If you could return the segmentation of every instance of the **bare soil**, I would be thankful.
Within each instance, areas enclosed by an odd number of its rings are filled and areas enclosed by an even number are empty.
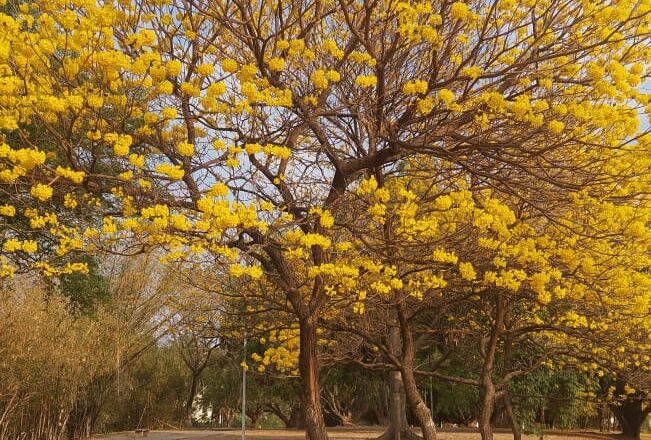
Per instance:
[[[150,431],[145,439],[150,440],[241,440],[241,430],[235,429],[231,430],[197,430],[175,431]],[[260,430],[255,429],[247,431],[246,440],[301,440],[305,438],[304,431],[294,430]],[[331,440],[375,439],[382,432],[381,428],[334,428],[329,430]],[[544,440],[608,440],[623,439],[619,434],[605,434],[587,431],[583,432],[564,432],[554,431],[544,436]],[[437,440],[480,440],[478,431],[469,429],[443,429],[438,431]],[[92,438],[96,440],[129,440],[141,437],[133,432],[124,432],[99,435]],[[495,433],[495,440],[512,440],[512,435],[507,431]],[[523,435],[523,440],[540,440],[540,435]],[[651,435],[643,435],[643,440],[651,440]]]

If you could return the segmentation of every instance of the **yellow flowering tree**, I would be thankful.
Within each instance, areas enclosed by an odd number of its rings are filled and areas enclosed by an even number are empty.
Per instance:
[[[342,286],[339,295],[352,289],[358,266],[344,264],[347,245],[328,231],[347,208],[345,193],[365,173],[372,173],[418,152],[454,167],[543,211],[567,195],[597,181],[610,185],[615,197],[621,175],[648,171],[636,157],[639,112],[648,110],[648,97],[638,88],[648,74],[649,2],[627,0],[600,5],[573,0],[444,2],[299,0],[160,2],[153,0],[123,0],[112,2],[37,0],[20,3],[5,1],[0,42],[0,169],[2,256],[0,274],[11,277],[18,265],[39,268],[46,276],[84,269],[83,265],[53,264],[48,256],[99,248],[127,254],[154,247],[164,250],[164,261],[206,259],[229,267],[231,275],[245,279],[265,277],[286,298],[299,330],[298,368],[301,374],[308,435],[313,440],[326,439],[318,386],[318,318],[331,302],[333,286]],[[51,239],[41,250],[32,242],[38,233]],[[307,271],[293,272],[293,257],[307,263]]]
[[[648,237],[649,199],[632,193],[628,199],[598,199],[579,193],[567,194],[572,202],[541,214],[514,197],[470,186],[467,179],[443,177],[447,172],[430,163],[427,168],[433,175],[405,168],[403,177],[386,179],[382,184],[373,176],[359,183],[356,206],[366,210],[354,212],[355,219],[345,223],[356,238],[353,242],[357,253],[368,257],[360,268],[354,308],[325,326],[363,339],[384,355],[370,363],[367,351],[357,352],[358,346],[345,341],[344,350],[365,366],[399,370],[405,383],[406,398],[423,429],[424,437],[434,437],[426,428],[431,418],[416,386],[415,375],[428,375],[480,387],[483,395],[481,427],[483,439],[493,438],[491,416],[498,401],[504,401],[512,418],[508,383],[543,366],[572,364],[600,376],[618,369],[649,371],[648,321],[650,315]],[[436,337],[446,340],[464,340],[466,346],[478,347],[479,365],[465,377],[453,377],[437,371],[413,371],[416,352],[435,344]],[[398,328],[402,342],[398,350],[391,342],[392,328]],[[515,437],[519,438],[519,422],[512,420]],[[628,184],[635,186],[638,180],[635,174]],[[355,319],[355,313],[367,313],[362,319]],[[516,359],[516,351],[530,350]],[[426,164],[426,157],[412,163]]]

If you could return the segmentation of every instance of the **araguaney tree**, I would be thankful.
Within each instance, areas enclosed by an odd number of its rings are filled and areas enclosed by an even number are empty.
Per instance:
[[[355,181],[417,153],[445,162],[508,194],[519,197],[542,212],[593,184],[611,185],[611,196],[622,197],[647,188],[617,187],[619,179],[649,171],[638,163],[639,111],[650,103],[639,87],[648,75],[650,6],[648,0],[594,3],[573,0],[436,2],[317,0],[243,2],[238,0],[161,2],[142,0],[108,2],[39,0],[4,3],[0,19],[4,30],[0,45],[0,163],[2,276],[11,276],[17,269],[35,267],[49,276],[86,269],[85,265],[48,259],[81,250],[102,249],[131,254],[152,246],[166,250],[165,260],[210,258],[229,267],[233,276],[268,279],[285,297],[297,321],[300,341],[298,358],[308,436],[313,440],[326,439],[318,385],[318,318],[330,302],[331,287],[323,277],[336,277],[349,292],[356,268],[342,265],[347,245],[329,232],[350,199],[343,197]],[[298,279],[292,268],[292,257],[315,269],[307,279]],[[89,211],[102,217],[102,225],[93,224]]]
[[[508,389],[510,382],[546,365],[569,361],[602,376],[616,364],[649,371],[649,346],[645,337],[649,314],[648,244],[641,234],[640,224],[649,216],[649,204],[639,199],[636,208],[571,196],[577,203],[543,216],[517,202],[512,208],[513,198],[480,188],[468,189],[465,180],[456,178],[459,188],[438,186],[435,177],[412,172],[403,177],[393,177],[380,186],[374,176],[359,185],[357,206],[366,208],[366,212],[356,211],[356,220],[345,223],[357,238],[352,247],[365,257],[358,282],[356,302],[353,311],[337,315],[333,323],[324,317],[324,326],[347,334],[342,348],[367,367],[399,370],[404,381],[407,399],[427,439],[435,436],[430,416],[416,386],[416,375],[428,375],[475,386],[482,390],[480,428],[484,439],[492,439],[492,417],[497,403],[503,401],[511,418],[515,436],[519,439],[519,423],[514,419]],[[464,341],[464,355],[468,360],[465,376],[454,376],[438,370],[455,348],[447,341]],[[427,371],[418,371],[413,364],[418,351],[435,345],[445,354]],[[391,342],[392,329],[399,329],[399,351]],[[349,341],[351,335],[363,341],[361,350]],[[352,312],[368,310],[364,319],[355,319]],[[374,360],[369,346],[385,354]],[[473,368],[470,359],[475,354],[480,363]]]

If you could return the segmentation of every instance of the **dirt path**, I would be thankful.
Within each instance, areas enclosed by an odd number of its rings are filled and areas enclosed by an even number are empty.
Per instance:
[[[222,430],[218,431],[208,430],[190,430],[186,431],[151,431],[145,439],[150,440],[241,440],[241,432],[237,430]],[[292,430],[249,430],[246,437],[247,440],[304,440],[304,431]],[[351,429],[339,428],[329,430],[331,440],[373,439],[382,432],[381,428],[359,428]],[[612,434],[607,435],[594,432],[581,432],[563,433],[555,432],[544,437],[545,440],[564,440],[568,439],[581,440],[613,440],[620,437]],[[466,430],[441,430],[437,436],[437,440],[480,440],[479,432]],[[96,440],[128,440],[139,438],[132,432],[98,435],[92,438]],[[511,440],[513,435],[503,432],[495,434],[495,440]],[[522,440],[540,440],[538,435],[524,435]],[[643,440],[651,440],[651,436],[643,436]]]

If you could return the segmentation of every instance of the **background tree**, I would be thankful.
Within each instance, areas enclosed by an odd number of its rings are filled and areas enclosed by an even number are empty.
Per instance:
[[[3,415],[0,424],[1,438],[14,439],[24,434],[31,438],[74,438],[90,435],[99,420],[101,410],[111,392],[120,386],[121,373],[161,337],[165,318],[163,297],[156,291],[155,272],[150,266],[146,276],[141,270],[146,264],[146,259],[140,259],[138,267],[119,261],[115,262],[107,279],[111,294],[110,299],[96,305],[95,313],[79,315],[71,299],[56,291],[48,294],[46,286],[33,279],[23,277],[10,283],[4,281],[1,308],[3,328],[0,350],[10,362],[2,364],[3,385],[0,394],[0,406]]]
[[[188,283],[183,283],[183,278],[179,276],[180,267],[176,267],[168,272],[166,279],[171,317],[169,331],[184,363],[190,372],[187,396],[185,404],[185,424],[188,428],[193,426],[193,420],[194,404],[203,371],[214,361],[213,356],[222,343],[225,335],[220,334],[221,309],[216,303],[220,300],[214,292],[201,290]]]

